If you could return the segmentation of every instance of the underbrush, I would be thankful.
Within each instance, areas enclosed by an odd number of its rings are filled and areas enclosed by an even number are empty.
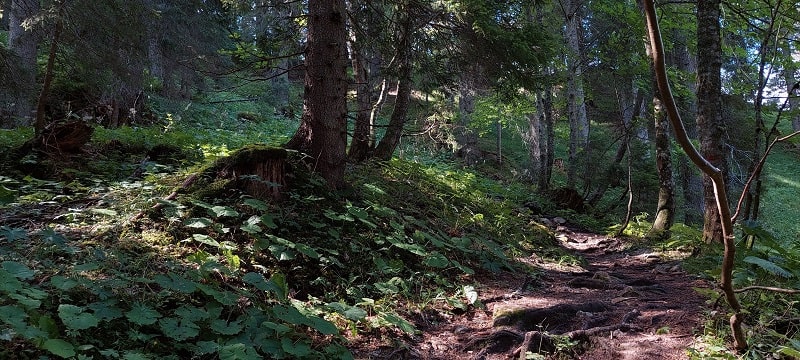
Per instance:
[[[510,255],[521,253],[555,254],[552,234],[531,221],[531,212],[519,204],[527,196],[524,187],[509,186],[471,171],[439,163],[425,164],[399,160],[354,166],[348,170],[349,189],[332,193],[300,162],[293,163],[295,181],[281,202],[262,201],[233,190],[204,197],[187,193],[174,200],[160,200],[198,168],[197,161],[224,155],[238,143],[212,142],[199,132],[169,133],[153,143],[141,143],[154,129],[124,129],[99,133],[90,147],[95,149],[92,165],[74,172],[71,180],[2,177],[4,187],[13,193],[4,206],[0,232],[0,338],[6,344],[0,358],[57,357],[83,359],[156,359],[350,358],[346,339],[366,335],[410,336],[418,332],[418,320],[439,312],[459,312],[480,305],[473,278],[476,272],[519,268]],[[146,154],[161,144],[174,144],[183,154],[156,159]],[[140,176],[133,178],[126,174],[141,167]],[[130,220],[143,210],[146,216],[136,221]],[[102,146],[116,145],[114,152]]]

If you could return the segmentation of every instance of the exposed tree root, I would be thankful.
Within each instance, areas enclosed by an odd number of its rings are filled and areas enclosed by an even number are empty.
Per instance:
[[[500,321],[501,327],[486,334],[475,337],[463,347],[462,351],[469,351],[480,350],[473,358],[478,359],[483,359],[490,354],[506,353],[515,358],[526,359],[526,353],[551,354],[560,350],[558,345],[566,340],[575,341],[582,343],[588,341],[590,337],[619,330],[627,332],[632,331],[641,331],[641,329],[631,324],[641,313],[635,309],[629,312],[624,316],[619,324],[592,327],[588,327],[589,322],[584,322],[583,329],[569,331],[559,335],[540,330],[530,330],[531,321],[542,319],[545,314],[552,316],[559,310],[572,311],[572,317],[579,311],[604,311],[607,307],[601,303],[588,303],[579,305],[565,304],[559,305],[545,309],[538,309],[521,312],[522,316],[518,318],[513,327],[506,320]],[[497,320],[494,326],[498,326]]]

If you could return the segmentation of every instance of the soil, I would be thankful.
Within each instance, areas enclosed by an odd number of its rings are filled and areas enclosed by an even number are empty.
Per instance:
[[[356,359],[496,359],[525,358],[526,351],[541,353],[548,358],[607,359],[687,359],[687,351],[702,326],[702,312],[706,299],[692,288],[711,286],[708,282],[688,274],[681,269],[680,260],[689,254],[657,252],[629,246],[629,240],[571,230],[561,227],[559,238],[563,246],[586,259],[584,266],[562,266],[542,261],[535,255],[522,260],[539,269],[536,273],[505,272],[479,275],[477,289],[482,305],[463,313],[445,312],[420,314],[414,321],[421,334],[413,337],[394,337],[386,335],[379,339],[368,336],[353,341],[352,348]]]

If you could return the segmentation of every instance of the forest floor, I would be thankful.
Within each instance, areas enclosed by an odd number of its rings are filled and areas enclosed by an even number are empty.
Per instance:
[[[459,315],[441,313],[418,317],[415,322],[422,333],[412,338],[355,341],[353,350],[357,359],[533,359],[556,358],[600,359],[687,359],[687,353],[702,325],[705,298],[692,288],[708,288],[711,284],[683,271],[680,260],[689,254],[657,251],[629,246],[624,239],[571,230],[562,227],[558,237],[564,247],[586,259],[584,265],[565,266],[544,262],[535,255],[521,260],[539,269],[535,274],[505,272],[484,274],[478,278],[481,305]]]

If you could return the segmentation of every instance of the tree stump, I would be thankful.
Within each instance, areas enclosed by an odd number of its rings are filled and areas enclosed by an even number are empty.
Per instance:
[[[254,198],[265,200],[280,200],[287,184],[286,180],[287,164],[287,153],[286,149],[260,145],[251,145],[238,150],[226,157],[218,160],[209,168],[203,172],[203,176],[216,180],[230,180],[228,186],[240,189]]]
[[[90,139],[93,133],[93,128],[83,121],[79,120],[73,121],[57,122],[50,125],[45,128],[42,133],[27,141],[17,150],[17,155],[22,157],[35,150],[52,155],[68,153],[69,154],[77,153]]]

